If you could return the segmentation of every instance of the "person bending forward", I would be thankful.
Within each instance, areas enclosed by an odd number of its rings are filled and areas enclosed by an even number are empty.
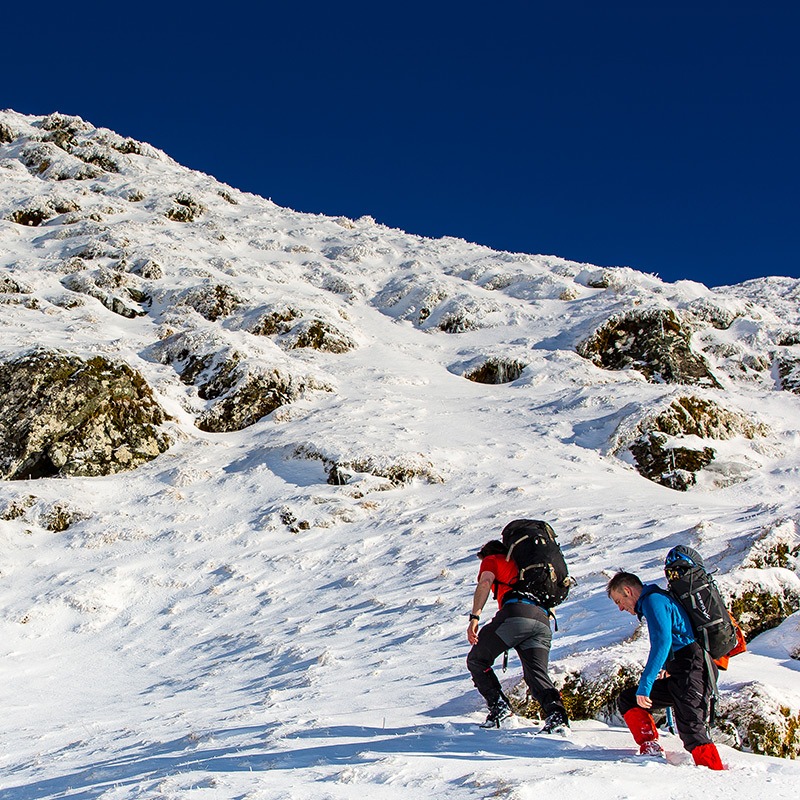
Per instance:
[[[718,751],[709,734],[706,723],[710,688],[703,650],[695,640],[690,621],[684,608],[666,592],[654,584],[644,584],[635,574],[620,571],[607,584],[607,594],[620,610],[647,620],[650,643],[649,655],[637,687],[624,690],[619,697],[619,709],[643,755],[664,756],[664,751],[658,741],[658,732],[650,710],[672,707],[679,735],[686,750],[690,752],[696,764],[715,770],[724,770]]]

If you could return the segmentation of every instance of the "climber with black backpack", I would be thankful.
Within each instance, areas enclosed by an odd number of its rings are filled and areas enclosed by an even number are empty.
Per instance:
[[[697,551],[687,546],[679,545],[670,550],[665,559],[665,573],[668,583],[668,591],[682,606],[689,617],[696,640],[703,650],[710,690],[709,722],[713,724],[715,716],[715,708],[719,698],[716,679],[718,669],[727,670],[729,658],[747,650],[742,631],[726,606],[719,590],[710,574],[706,571],[704,561]]]
[[[639,748],[639,755],[664,757],[664,752],[658,740],[658,732],[651,709],[673,708],[679,736],[686,750],[690,752],[696,765],[716,770],[724,769],[717,749],[710,736],[707,723],[709,702],[716,683],[717,668],[698,641],[696,631],[681,599],[653,584],[643,584],[639,577],[629,572],[618,572],[607,584],[607,594],[620,610],[647,620],[650,649],[638,686],[624,689],[618,700],[619,709]],[[677,569],[672,562],[683,559],[675,548],[667,557],[667,574]]]
[[[500,654],[514,648],[520,658],[524,678],[532,696],[539,702],[546,718],[540,733],[563,733],[569,729],[568,717],[559,692],[548,675],[548,665],[552,634],[550,624],[552,609],[566,598],[571,583],[564,560],[552,529],[547,523],[535,520],[515,520],[504,527],[501,540],[490,540],[477,552],[481,562],[466,636],[472,646],[466,663],[476,687],[487,702],[489,713],[481,728],[499,728],[501,721],[512,714],[509,702],[493,669],[493,664]],[[499,610],[491,621],[478,630],[481,612],[490,594],[498,601]]]

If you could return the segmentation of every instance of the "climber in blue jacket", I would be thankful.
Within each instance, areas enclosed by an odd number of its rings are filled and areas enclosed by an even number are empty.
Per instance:
[[[650,709],[672,707],[679,735],[686,750],[691,753],[696,764],[719,770],[724,769],[717,750],[709,735],[706,720],[710,691],[706,662],[702,648],[695,640],[690,620],[683,607],[665,591],[654,584],[645,584],[634,574],[619,571],[607,584],[607,593],[620,609],[647,621],[650,644],[650,652],[638,686],[623,690],[619,698],[619,708],[640,749],[640,755],[664,757],[664,751],[658,741],[658,732]]]

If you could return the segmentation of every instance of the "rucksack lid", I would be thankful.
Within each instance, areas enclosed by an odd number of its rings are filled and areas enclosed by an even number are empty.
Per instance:
[[[704,560],[701,555],[694,549],[685,545],[679,545],[674,547],[670,550],[665,558],[665,571],[669,569],[679,569],[682,567],[698,567],[705,570]]]

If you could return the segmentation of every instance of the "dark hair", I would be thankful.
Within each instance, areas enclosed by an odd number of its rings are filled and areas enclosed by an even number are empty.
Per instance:
[[[506,556],[508,551],[506,546],[501,540],[490,540],[483,545],[477,554],[478,558],[483,559],[491,555],[501,555]]]
[[[621,571],[615,574],[608,583],[605,591],[610,598],[612,591],[619,591],[625,587],[633,589],[641,589],[643,586],[641,579],[636,575],[629,572]]]

